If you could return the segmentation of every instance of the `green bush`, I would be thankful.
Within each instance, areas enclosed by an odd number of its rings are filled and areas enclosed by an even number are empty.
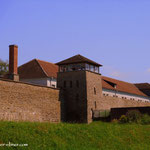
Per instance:
[[[144,114],[143,116],[142,114],[141,123],[142,124],[150,124],[150,116],[148,114]]]
[[[119,120],[120,123],[127,123],[128,122],[128,118],[124,115],[122,115]]]
[[[140,112],[137,110],[129,110],[126,114],[127,119],[129,123],[133,122],[138,123],[142,122],[141,121],[142,116]]]

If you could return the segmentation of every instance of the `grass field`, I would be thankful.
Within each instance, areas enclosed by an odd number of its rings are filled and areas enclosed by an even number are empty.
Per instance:
[[[20,149],[39,150],[79,150],[118,150],[150,150],[150,125],[127,124],[111,123],[98,122],[94,122],[88,125],[86,124],[73,124],[61,123],[57,124],[45,123],[13,122],[0,122],[0,143],[8,144],[10,142],[16,144],[28,144],[28,147],[19,147],[21,146],[15,147],[11,146],[11,147],[1,146],[0,149],[9,149],[9,150],[13,149],[17,149],[22,150]]]

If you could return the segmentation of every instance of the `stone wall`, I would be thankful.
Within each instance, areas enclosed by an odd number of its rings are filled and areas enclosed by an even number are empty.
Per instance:
[[[103,96],[99,102],[98,107],[98,109],[103,110],[110,110],[111,108],[122,107],[131,107],[146,106],[150,106],[150,102],[142,102],[134,100],[124,99],[114,97],[108,96]]]
[[[17,82],[9,80],[4,80],[0,79],[0,120],[19,121],[37,121],[44,122],[42,121],[53,122],[59,122],[60,120],[60,106],[59,95],[59,91],[60,90],[51,88],[45,87],[19,82]]]
[[[86,81],[87,97],[87,121],[88,123],[92,122],[92,115],[93,111],[99,108],[99,105],[102,98],[102,86],[101,75],[99,74],[88,71],[86,71]]]

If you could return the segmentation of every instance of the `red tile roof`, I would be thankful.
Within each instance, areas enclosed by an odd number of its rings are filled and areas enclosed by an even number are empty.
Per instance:
[[[52,77],[57,78],[58,66],[52,63],[51,63],[44,61],[36,59],[34,59],[24,64],[19,67],[18,68],[18,73],[20,77],[20,79],[25,79],[40,78]]]
[[[103,76],[102,77],[102,87],[108,89],[112,90],[116,90],[122,92],[133,94],[143,96],[148,96],[146,95],[137,88],[134,84],[122,81],[107,77]],[[107,83],[110,82],[114,84],[116,84],[116,89],[112,86],[109,84]]]
[[[55,64],[60,65],[64,65],[76,63],[87,63],[92,64],[98,66],[102,66],[102,65],[95,62],[81,55],[76,55],[72,57],[71,57]]]
[[[48,77],[52,77],[57,78],[58,66],[52,63],[40,60],[37,59],[38,62],[42,69],[45,73],[47,76]]]

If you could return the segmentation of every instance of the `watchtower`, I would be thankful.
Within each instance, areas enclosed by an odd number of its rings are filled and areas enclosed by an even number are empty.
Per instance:
[[[100,72],[99,67],[103,66],[102,65],[80,55],[76,55],[72,57],[62,61],[56,64],[59,66],[59,70],[57,78],[57,85],[60,89],[60,95],[62,104],[61,109],[62,107],[62,121],[81,122],[83,122],[88,123],[92,121],[92,112],[97,109],[98,109],[98,105],[102,96],[102,91],[101,76]]]

